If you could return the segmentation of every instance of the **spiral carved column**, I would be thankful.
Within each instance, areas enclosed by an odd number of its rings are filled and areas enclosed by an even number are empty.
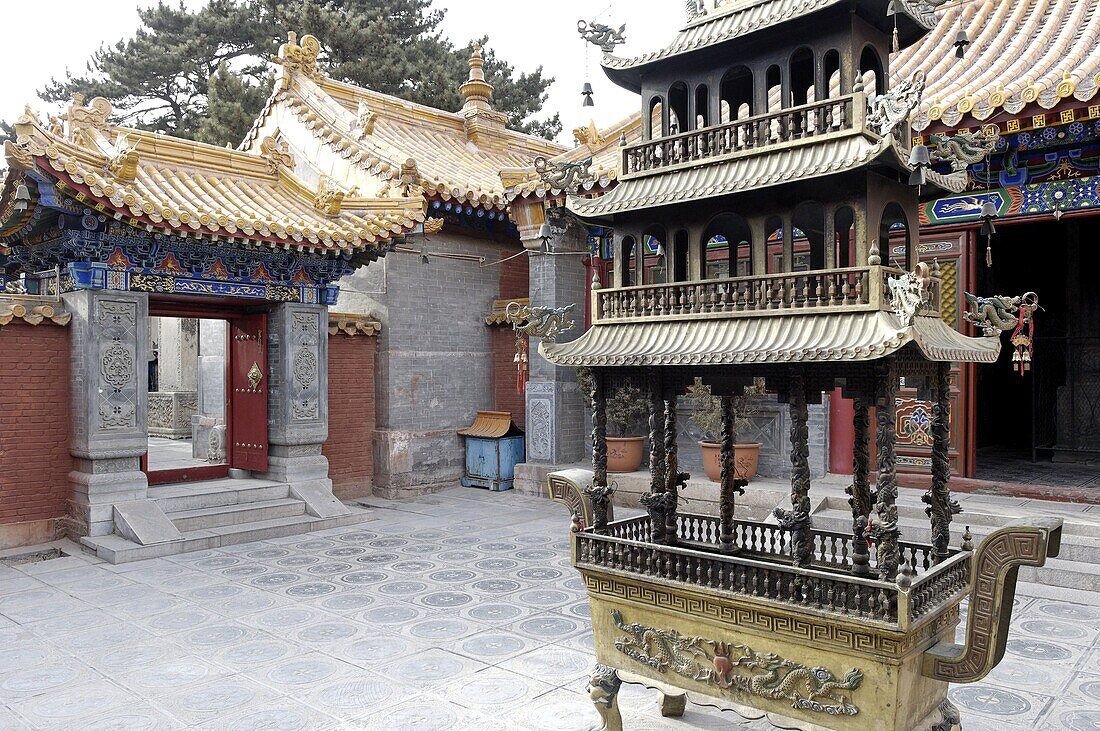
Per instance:
[[[591,400],[593,405],[593,426],[592,433],[593,455],[592,459],[593,469],[593,485],[584,491],[592,503],[594,528],[597,533],[607,533],[607,509],[611,499],[611,490],[607,483],[606,400],[606,374],[600,369],[593,369]]]
[[[664,402],[661,389],[661,377],[659,371],[652,369],[648,376],[649,424],[650,458],[649,462],[651,478],[650,492],[640,497],[641,504],[648,510],[651,525],[652,541],[663,544],[665,531],[664,496],[666,484],[665,461]]]
[[[789,384],[789,402],[791,422],[790,438],[792,471],[791,510],[776,509],[775,513],[781,527],[790,532],[792,558],[796,566],[808,568],[812,560],[813,544],[809,494],[810,484],[808,423],[808,411],[805,372],[801,367],[794,367],[791,372]]]
[[[853,482],[849,490],[849,504],[852,510],[853,520],[870,515],[872,504],[869,475],[870,469],[870,447],[869,404],[865,398],[855,398],[854,405],[853,432],[854,436],[853,451]]]
[[[931,488],[922,498],[927,505],[926,512],[931,522],[933,553],[933,562],[938,563],[949,557],[950,527],[953,515],[961,511],[958,503],[952,500],[949,486],[950,468],[948,455],[950,436],[950,364],[940,362],[937,366],[934,392],[936,401],[933,406],[931,473]]]
[[[674,546],[678,534],[677,527],[678,488],[681,478],[678,467],[678,460],[676,414],[677,396],[673,394],[666,397],[664,401],[665,418],[664,425],[665,488],[664,496],[665,522],[665,544]]]
[[[719,512],[720,516],[720,548],[723,553],[732,553],[734,549],[735,492],[743,492],[742,481],[737,479],[736,470],[735,447],[737,437],[736,432],[736,415],[733,397],[725,396],[721,398],[722,421],[721,466],[721,486]]]
[[[896,360],[890,358],[876,362],[877,414],[877,462],[878,474],[874,524],[871,532],[878,542],[878,570],[880,579],[892,581],[896,578],[900,563],[898,516],[896,502],[898,491],[896,468],[896,397],[898,386],[898,374]]]

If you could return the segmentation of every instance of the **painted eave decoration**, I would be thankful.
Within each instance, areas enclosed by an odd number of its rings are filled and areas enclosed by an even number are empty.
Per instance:
[[[358,251],[379,249],[390,239],[404,236],[425,219],[423,198],[366,198],[323,177],[312,187],[299,179],[277,154],[252,154],[109,124],[111,105],[102,98],[93,99],[86,107],[78,96],[64,116],[45,124],[29,110],[15,124],[16,139],[4,147],[10,170],[0,196],[0,232],[8,239],[19,230],[21,221],[39,207],[38,188],[52,188],[63,197],[97,213],[147,231],[210,240],[238,240],[275,249],[314,251],[350,256]],[[20,212],[15,200],[21,183],[33,190],[30,203]]]
[[[507,116],[491,109],[492,85],[485,82],[479,48],[470,59],[470,79],[459,89],[467,101],[462,111],[450,112],[416,104],[326,77],[316,63],[320,45],[313,36],[304,36],[300,44],[293,37],[281,50],[282,75],[266,106],[241,145],[241,149],[255,149],[274,118],[292,118],[312,137],[354,168],[383,181],[376,195],[420,197],[504,212],[509,202],[498,171],[528,165],[537,156],[557,156],[568,149],[551,141],[506,129]]]

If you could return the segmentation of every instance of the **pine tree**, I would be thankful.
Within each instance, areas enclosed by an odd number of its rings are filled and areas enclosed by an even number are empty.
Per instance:
[[[458,49],[438,32],[444,12],[431,9],[431,0],[214,0],[196,12],[163,2],[139,11],[142,26],[133,37],[99,49],[89,61],[86,74],[52,81],[39,94],[46,101],[67,102],[75,93],[108,98],[119,112],[121,123],[219,145],[239,143],[261,108],[271,90],[272,60],[289,31],[314,34],[323,45],[320,63],[330,77],[420,103],[457,111],[463,102],[456,89],[466,77],[470,43]],[[553,138],[562,128],[557,115],[543,120],[532,119],[542,110],[552,78],[544,77],[542,67],[521,75],[487,49],[486,75],[496,88],[495,107],[508,114],[511,128]]]

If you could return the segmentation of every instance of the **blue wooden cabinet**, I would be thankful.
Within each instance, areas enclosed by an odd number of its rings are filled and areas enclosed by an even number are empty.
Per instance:
[[[525,438],[523,432],[512,422],[510,412],[479,411],[475,423],[457,433],[465,439],[466,472],[461,481],[463,486],[488,488],[493,491],[511,490],[514,484],[515,465],[525,460]]]

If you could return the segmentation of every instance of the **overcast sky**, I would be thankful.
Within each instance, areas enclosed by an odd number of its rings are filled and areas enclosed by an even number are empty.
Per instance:
[[[596,107],[582,110],[580,91],[586,77],[586,49],[576,30],[576,21],[597,15],[599,21],[615,27],[626,23],[628,44],[618,51],[631,56],[666,45],[684,19],[683,0],[618,0],[612,1],[553,0],[547,4],[520,0],[435,0],[435,6],[447,10],[443,30],[457,45],[486,34],[493,48],[520,71],[544,66],[547,74],[556,78],[545,109],[560,112],[565,128],[562,141],[571,140],[570,130],[594,118],[599,126],[606,126],[638,110],[637,97],[610,84],[599,67],[599,50],[590,47],[587,56]],[[48,106],[36,97],[36,91],[53,76],[64,76],[67,68],[81,73],[90,55],[104,42],[111,43],[132,34],[138,26],[137,7],[153,5],[156,0],[52,0],[12,4],[5,12],[5,24],[9,31],[0,47],[0,67],[7,70],[0,86],[0,119],[13,121],[27,104],[44,115]],[[204,0],[185,0],[189,7],[200,7]]]

